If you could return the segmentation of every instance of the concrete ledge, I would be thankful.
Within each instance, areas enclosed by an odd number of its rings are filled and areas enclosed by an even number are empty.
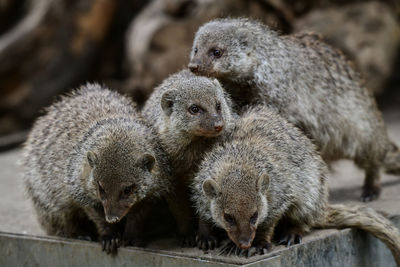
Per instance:
[[[247,258],[234,256],[230,257],[220,256],[215,252],[205,254],[196,249],[164,248],[159,249],[143,248],[120,248],[117,256],[110,256],[101,251],[99,243],[59,238],[33,236],[0,232],[0,266],[128,266],[186,266],[190,267],[205,266],[209,267],[224,266],[246,266],[250,267],[267,266],[275,267],[282,266],[366,266],[383,266],[387,267],[396,266],[390,251],[377,239],[363,232],[356,230],[345,229],[340,231],[336,230],[318,230],[305,237],[304,243],[287,248],[282,246],[275,247],[272,252],[266,255]],[[400,223],[400,215],[391,220],[399,227]]]

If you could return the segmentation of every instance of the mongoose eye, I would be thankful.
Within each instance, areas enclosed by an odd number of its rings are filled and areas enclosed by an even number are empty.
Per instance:
[[[134,187],[134,185],[130,185],[132,186],[128,186],[124,188],[123,193],[125,196],[129,196],[133,191]]]
[[[197,54],[198,50],[198,48],[194,48],[194,54]]]
[[[228,214],[224,213],[224,219],[232,226],[236,225],[236,222],[233,216]]]
[[[195,105],[191,105],[189,108],[189,112],[194,115],[195,114],[199,113],[200,112],[200,108],[199,107]]]
[[[218,49],[213,49],[213,51],[212,52],[215,58],[220,58],[221,57],[223,53],[222,50]]]
[[[216,104],[216,109],[217,111],[221,111],[221,104],[219,103]]]
[[[256,222],[258,217],[258,212],[257,211],[251,216],[250,220],[250,224],[255,225]]]
[[[102,186],[101,187],[100,183],[98,183],[99,192],[100,196],[101,199],[105,199],[106,197],[106,193]]]

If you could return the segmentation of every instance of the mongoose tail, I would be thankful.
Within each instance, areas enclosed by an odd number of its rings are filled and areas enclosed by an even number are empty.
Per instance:
[[[386,244],[391,251],[398,267],[400,264],[400,232],[389,220],[375,211],[371,208],[364,206],[353,206],[336,204],[338,205],[328,205],[326,212],[325,221],[320,223],[317,227],[324,228],[344,228],[349,227],[361,229],[371,234]]]
[[[384,163],[385,172],[389,174],[400,175],[400,149],[396,144],[392,143],[392,149],[387,153],[385,158]]]

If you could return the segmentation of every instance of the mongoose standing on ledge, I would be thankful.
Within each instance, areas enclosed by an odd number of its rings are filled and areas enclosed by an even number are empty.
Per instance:
[[[221,134],[229,130],[232,123],[230,100],[216,79],[211,79],[194,75],[188,70],[184,70],[169,77],[159,86],[155,90],[145,105],[143,111],[143,115],[157,130],[162,144],[169,157],[172,166],[175,185],[176,208],[172,211],[176,217],[180,234],[184,240],[185,245],[191,245],[192,229],[191,219],[194,215],[190,203],[188,186],[204,153],[209,150]]]
[[[47,114],[36,121],[25,145],[24,153],[25,185],[29,196],[32,200],[40,223],[48,234],[76,238],[80,236],[90,236],[102,242],[103,248],[107,253],[115,252],[121,240],[125,244],[139,244],[142,232],[131,223],[138,223],[140,214],[145,212],[142,207],[148,200],[166,193],[169,187],[169,165],[152,129],[140,119],[131,101],[125,97],[95,84],[88,84],[48,108]],[[90,221],[96,229],[87,229],[82,221]],[[127,221],[121,237],[121,220],[127,216]]]
[[[328,162],[343,158],[353,159],[356,165],[366,171],[362,197],[363,201],[369,201],[378,197],[381,190],[379,169],[384,166],[389,173],[400,174],[400,155],[398,147],[389,140],[381,114],[378,109],[374,99],[362,84],[357,74],[350,66],[342,54],[320,40],[316,34],[302,34],[291,36],[281,36],[260,23],[246,19],[219,19],[207,23],[199,28],[195,36],[189,67],[194,73],[218,78],[235,102],[242,105],[260,102],[265,103],[301,129],[315,141],[324,160]]]
[[[384,242],[391,250],[399,267],[400,265],[400,232],[391,222],[368,207],[359,206],[331,205],[327,203],[328,193],[325,175],[327,168],[310,140],[298,129],[264,106],[248,110],[236,123],[231,133],[224,142],[215,146],[205,157],[194,179],[192,190],[198,213],[204,219],[226,230],[229,237],[239,249],[246,250],[253,246],[261,255],[271,247],[271,242],[275,227],[278,222],[287,225],[282,239],[285,244],[299,243],[303,234],[313,228],[336,228],[355,227],[369,232]]]

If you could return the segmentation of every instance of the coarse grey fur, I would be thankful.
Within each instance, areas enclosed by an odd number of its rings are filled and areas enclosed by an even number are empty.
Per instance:
[[[161,196],[168,192],[170,176],[169,164],[153,130],[140,118],[131,100],[96,84],[87,84],[49,107],[46,114],[36,121],[25,145],[23,163],[25,169],[24,180],[28,195],[32,199],[40,223],[48,234],[69,237],[76,237],[89,235],[103,242],[103,249],[109,252],[115,251],[119,237],[119,223],[130,211],[135,210],[135,214],[143,212],[137,208],[150,199]],[[135,237],[129,226],[129,219],[123,237],[124,242],[131,243]],[[95,225],[95,229],[86,230],[77,218]],[[134,221],[135,216],[130,214]]]
[[[380,167],[383,166],[392,173],[400,173],[400,150],[389,140],[383,120],[374,99],[363,85],[358,75],[349,64],[341,53],[323,42],[317,34],[299,34],[291,36],[281,36],[261,23],[245,19],[217,19],[203,25],[196,33],[193,45],[189,67],[194,73],[218,78],[235,102],[242,105],[260,102],[266,104],[306,133],[316,143],[323,158],[327,163],[342,158],[353,159],[356,165],[365,170],[366,174],[362,197],[366,201],[376,198],[380,192]]]
[[[193,166],[189,163],[197,164],[202,157],[199,152],[209,147],[208,143],[212,142],[224,131],[214,132],[213,129],[206,131],[204,124],[210,123],[212,127],[216,123],[223,125],[223,130],[227,130],[231,127],[232,121],[231,101],[217,80],[196,76],[186,69],[175,74],[164,80],[162,84],[156,88],[146,103],[142,111],[144,118],[155,127],[159,134],[162,143],[170,157],[174,167],[174,172],[183,173],[191,173]],[[208,114],[201,117],[192,115],[188,111],[189,107],[194,104],[203,108]],[[162,106],[162,99],[168,99],[172,107],[168,108]],[[216,103],[220,103],[221,107],[219,112],[215,109]]]
[[[232,118],[231,101],[217,80],[194,75],[188,70],[182,70],[163,81],[161,85],[156,88],[146,103],[142,111],[143,115],[157,130],[162,145],[167,153],[172,166],[175,185],[175,194],[176,200],[170,200],[178,204],[174,211],[178,224],[180,234],[184,236],[191,236],[190,218],[193,217],[189,200],[188,186],[204,153],[210,149],[222,133],[229,131],[232,125]],[[198,113],[192,114],[190,109],[194,105],[200,109]]]
[[[311,142],[301,131],[265,106],[258,106],[250,109],[236,122],[233,131],[225,137],[225,141],[216,146],[206,154],[192,185],[193,199],[200,217],[225,230],[232,241],[241,249],[247,250],[252,246],[256,247],[259,253],[263,253],[270,248],[275,227],[278,222],[287,225],[284,234],[287,243],[300,242],[302,235],[313,227],[322,228],[333,228],[356,227],[369,232],[385,242],[392,251],[397,263],[400,264],[400,232],[388,220],[371,209],[360,206],[331,205],[327,204],[328,194],[326,179],[327,167]]]
[[[254,213],[258,212],[257,224],[269,224],[264,228],[273,230],[276,223],[284,216],[303,226],[313,225],[317,219],[326,203],[325,171],[326,167],[319,156],[314,151],[314,147],[310,140],[306,137],[296,128],[292,126],[282,118],[264,107],[259,107],[248,110],[236,123],[232,133],[225,136],[225,141],[213,148],[211,152],[207,153],[194,180],[193,187],[193,198],[199,215],[205,220],[215,222],[220,228],[228,229],[223,213],[239,215],[237,219],[247,221]],[[218,198],[212,199],[206,197],[203,184],[210,179],[215,182],[220,191]],[[239,242],[240,236],[233,237],[231,233],[230,238]]]

